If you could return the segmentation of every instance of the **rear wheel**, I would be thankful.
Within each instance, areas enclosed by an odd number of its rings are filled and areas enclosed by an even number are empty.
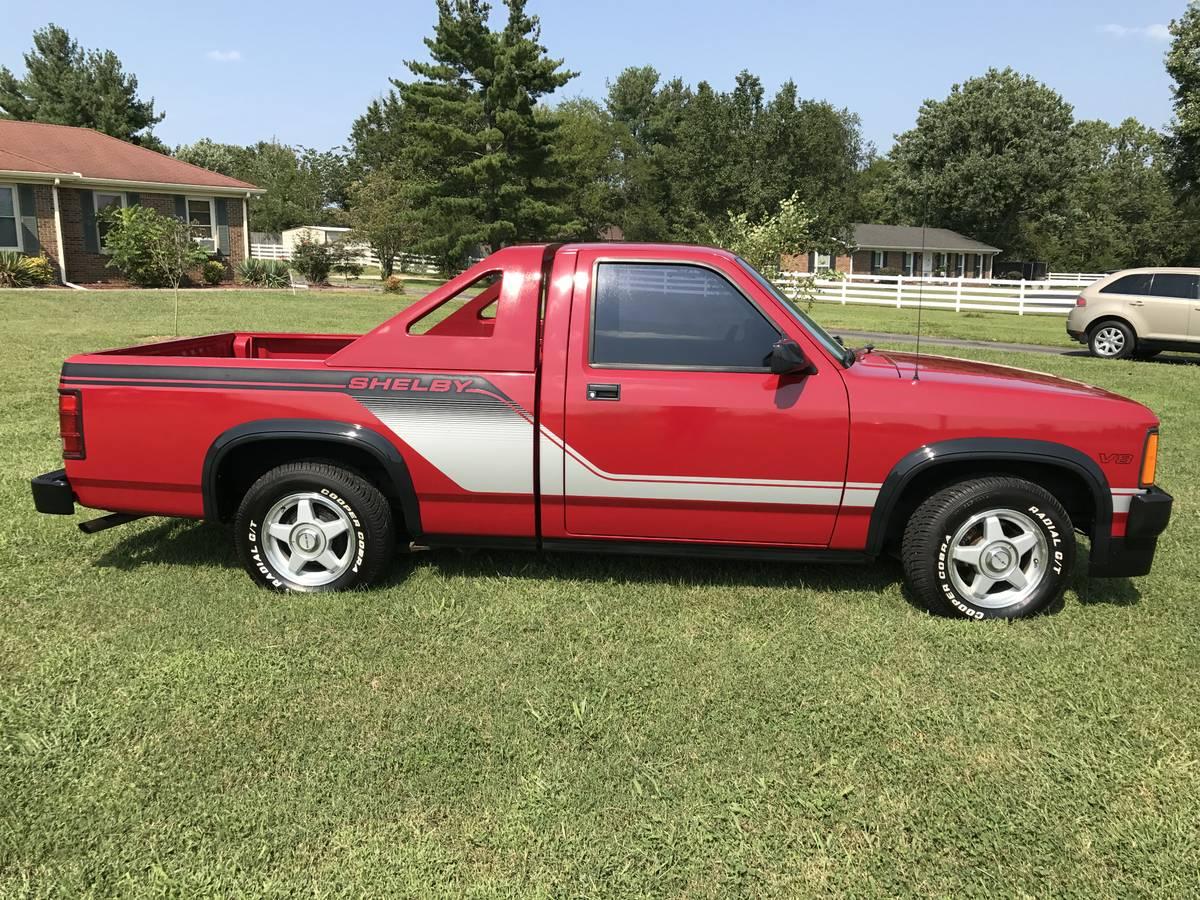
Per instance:
[[[954,484],[931,496],[919,506],[906,527],[902,545],[902,560],[909,588],[933,613],[977,619],[1025,617],[1042,611],[1059,598],[1069,582],[1074,567],[1075,545],[1073,526],[1059,502],[1042,487],[1018,478],[989,477]]]
[[[1124,322],[1117,320],[1108,320],[1098,324],[1089,332],[1089,349],[1093,356],[1106,359],[1124,359],[1133,354],[1136,344],[1136,337],[1131,327]]]
[[[335,591],[368,585],[384,572],[394,550],[394,529],[391,511],[382,493],[358,474],[325,462],[307,461],[278,466],[258,479],[244,497],[236,517],[237,552],[252,579],[271,589],[304,592]]]

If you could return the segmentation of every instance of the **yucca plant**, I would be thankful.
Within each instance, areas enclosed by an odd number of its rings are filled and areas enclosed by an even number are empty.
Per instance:
[[[253,286],[259,286],[262,284],[264,260],[251,257],[242,260],[238,266],[238,279],[245,284]]]
[[[288,263],[281,260],[263,260],[263,286],[270,288],[284,288],[289,286],[291,282]]]
[[[55,275],[53,265],[45,255],[30,257],[15,251],[0,251],[0,287],[26,287],[50,284],[54,281]]]

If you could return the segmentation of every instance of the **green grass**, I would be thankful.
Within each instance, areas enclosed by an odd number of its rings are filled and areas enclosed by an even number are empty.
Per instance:
[[[954,338],[1009,343],[1024,343],[1079,348],[1065,332],[1065,315],[1021,315],[984,312],[956,313],[948,310],[926,309],[921,311],[921,332],[923,336]],[[918,310],[907,308],[902,309],[862,304],[857,305],[820,302],[813,305],[811,315],[836,334],[837,329],[846,329],[906,334],[915,334]]]
[[[0,700],[0,896],[382,896],[386,894],[504,896],[1189,896],[1200,882],[1200,612],[1195,590],[1200,534],[1200,367],[981,352],[972,355],[1096,382],[1148,403],[1164,417],[1161,478],[1178,502],[1153,575],[1132,581],[1077,581],[1056,614],[999,627],[930,618],[905,599],[895,564],[846,568],[698,561],[440,552],[397,563],[381,590],[337,596],[276,596],[255,589],[238,567],[224,528],[152,519],[85,538],[70,519],[34,515],[26,479],[58,464],[53,388],[63,356],[171,333],[171,304],[167,295],[0,292],[7,334],[0,414]],[[182,301],[184,333],[237,328],[360,331],[399,305],[380,294],[199,293]]]

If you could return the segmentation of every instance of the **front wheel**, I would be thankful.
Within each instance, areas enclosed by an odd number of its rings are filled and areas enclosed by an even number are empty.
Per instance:
[[[253,580],[263,586],[280,591],[312,592],[335,591],[368,585],[383,573],[394,549],[394,522],[387,500],[376,487],[356,473],[326,462],[309,461],[285,464],[269,471],[255,482],[244,497],[236,517],[235,538],[240,559]]]
[[[1101,323],[1091,330],[1089,337],[1089,349],[1093,356],[1106,359],[1125,359],[1133,354],[1136,344],[1136,337],[1131,327],[1122,321],[1112,320]]]
[[[1060,597],[1071,579],[1075,557],[1075,538],[1071,521],[1059,502],[1042,487],[1019,478],[989,477],[962,482],[945,488],[923,502],[909,520],[902,540],[902,561],[908,585],[917,598],[935,613],[974,619],[1027,617],[1045,609]]]

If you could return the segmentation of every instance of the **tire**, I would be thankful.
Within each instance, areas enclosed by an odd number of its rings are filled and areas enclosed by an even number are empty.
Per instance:
[[[319,461],[305,461],[282,465],[266,473],[253,484],[241,502],[235,519],[235,544],[240,559],[252,579],[261,586],[278,591],[315,592],[338,591],[367,586],[379,578],[388,566],[395,546],[393,517],[388,503],[380,491],[362,477],[336,465]]]
[[[1125,322],[1113,319],[1102,321],[1089,330],[1089,350],[1094,357],[1105,359],[1126,359],[1134,353],[1136,346],[1136,336],[1132,328]]]
[[[1075,560],[1075,533],[1067,513],[1053,496],[1036,484],[1014,477],[986,477],[953,484],[928,498],[915,510],[904,531],[901,557],[908,587],[932,613],[977,619],[1012,619],[1030,616],[1044,610],[1060,598],[1072,576]]]

